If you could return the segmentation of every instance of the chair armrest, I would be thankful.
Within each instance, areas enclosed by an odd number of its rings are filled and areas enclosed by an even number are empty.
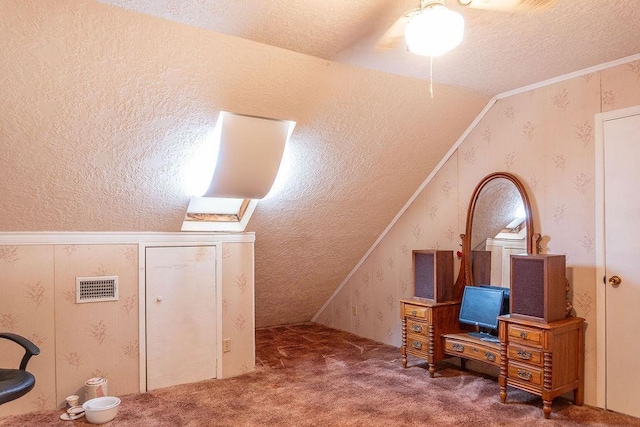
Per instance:
[[[14,342],[22,346],[25,350],[25,354],[22,359],[19,370],[26,370],[26,367],[29,360],[33,355],[37,355],[40,353],[40,349],[33,343],[29,340],[23,337],[16,334],[10,333],[0,333],[0,338],[4,338]]]

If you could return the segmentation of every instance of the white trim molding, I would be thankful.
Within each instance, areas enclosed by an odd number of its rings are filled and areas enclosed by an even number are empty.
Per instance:
[[[157,241],[180,243],[181,242],[218,242],[251,243],[255,242],[255,233],[251,232],[243,233],[217,233],[213,232],[207,233],[167,232],[0,232],[0,245],[27,245],[50,244],[136,244]]]
[[[627,57],[583,69],[539,82],[516,89],[498,94],[495,98],[501,99],[550,85],[563,81],[597,72],[620,65],[635,61],[640,59],[640,54],[636,54]]]

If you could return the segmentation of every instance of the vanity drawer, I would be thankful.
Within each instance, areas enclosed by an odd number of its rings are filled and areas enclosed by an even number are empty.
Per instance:
[[[448,338],[445,339],[445,352],[450,355],[454,355],[460,357],[468,359],[472,359],[492,364],[496,366],[500,366],[500,353],[499,349],[487,347],[471,343],[465,341]]]
[[[543,365],[543,355],[541,350],[539,349],[511,344],[509,344],[508,349],[508,356],[509,360],[513,359],[513,360],[522,362],[542,367]]]
[[[524,326],[509,324],[508,327],[508,334],[509,338],[515,338],[524,342],[537,345],[541,345],[543,341],[543,331],[539,329],[531,328]]]
[[[407,319],[407,325],[406,332],[412,334],[417,334],[422,335],[426,337],[428,334],[428,325],[426,322],[422,322],[417,320]]]
[[[524,364],[516,363],[509,360],[508,367],[508,378],[533,384],[541,386],[543,382],[543,369],[528,365]]]
[[[424,358],[427,359],[428,351],[428,341],[427,337],[412,334],[408,334],[406,348],[409,353],[412,353]]]
[[[427,315],[427,308],[415,305],[408,304],[404,304],[404,312],[405,316],[409,316],[419,318],[426,319]]]

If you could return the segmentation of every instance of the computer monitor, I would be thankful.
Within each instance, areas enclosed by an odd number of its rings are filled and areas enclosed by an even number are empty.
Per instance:
[[[508,288],[501,287],[489,285],[482,285],[481,283],[480,287],[487,287],[489,288],[502,290],[503,294],[503,301],[502,308],[500,314],[501,315],[509,314],[510,312],[510,289]]]
[[[460,310],[459,321],[464,324],[473,325],[492,330],[496,330],[498,326],[498,322],[497,317],[501,314],[501,310],[503,302],[503,290],[497,287],[493,288],[474,286],[465,286]]]

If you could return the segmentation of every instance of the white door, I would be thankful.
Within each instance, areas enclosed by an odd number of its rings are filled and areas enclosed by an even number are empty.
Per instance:
[[[606,394],[606,409],[640,417],[640,406],[637,401],[640,394],[640,369],[637,369],[640,351],[640,341],[637,337],[640,326],[640,270],[638,262],[640,251],[640,142],[640,114],[636,114],[603,122],[604,148],[604,215],[605,275],[604,291],[605,304],[606,376],[605,380]],[[614,275],[622,280],[617,287],[609,283]]]
[[[216,246],[199,246],[197,247],[146,247],[146,310],[147,390],[215,378],[216,374],[216,300],[215,296],[216,276]]]

